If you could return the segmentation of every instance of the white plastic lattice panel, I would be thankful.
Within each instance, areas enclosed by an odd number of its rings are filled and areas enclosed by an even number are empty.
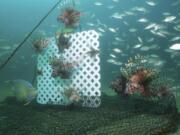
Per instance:
[[[38,103],[45,104],[56,104],[65,105],[69,104],[69,102],[66,97],[65,98],[64,91],[68,88],[72,88],[76,89],[79,94],[80,94],[83,101],[82,105],[84,106],[91,107],[97,107],[100,105],[101,101],[100,97],[101,95],[100,86],[101,88],[100,81],[100,59],[98,54],[93,56],[89,55],[88,55],[92,48],[96,49],[94,50],[99,50],[99,35],[93,30],[89,30],[91,31],[86,31],[80,32],[73,34],[70,35],[70,40],[71,46],[67,49],[65,49],[64,53],[59,54],[58,48],[56,44],[56,42],[54,38],[52,38],[51,43],[47,48],[45,52],[44,52],[38,56],[38,61],[37,68],[41,70],[42,70],[43,74],[38,76],[37,79],[38,98],[37,99]],[[61,79],[60,77],[54,78],[51,76],[52,72],[52,69],[49,63],[50,59],[51,58],[55,56],[58,57],[63,56],[64,59],[65,57],[65,61],[76,63],[78,63],[70,79]]]

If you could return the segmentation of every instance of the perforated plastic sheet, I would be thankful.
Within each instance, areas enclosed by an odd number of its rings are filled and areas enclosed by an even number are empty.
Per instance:
[[[51,39],[51,43],[43,53],[38,56],[38,61],[37,68],[42,70],[43,74],[37,77],[37,83],[38,95],[37,102],[41,104],[55,104],[66,105],[70,103],[70,102],[64,94],[64,91],[70,88],[74,88],[78,93],[81,97],[82,101],[82,105],[88,107],[98,107],[101,102],[100,96],[101,96],[100,86],[101,88],[100,81],[100,64],[99,66],[100,61],[99,54],[92,56],[87,53],[93,48],[99,51],[99,41],[98,43],[99,35],[94,30],[90,30],[76,33],[70,35],[70,40],[71,46],[62,53],[60,54],[54,38]],[[54,78],[51,76],[52,72],[51,66],[49,62],[52,57],[63,57],[67,62],[78,63],[74,70],[72,75],[70,79],[61,79],[60,77]]]

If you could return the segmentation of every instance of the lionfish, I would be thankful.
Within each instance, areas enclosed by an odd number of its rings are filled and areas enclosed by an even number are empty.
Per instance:
[[[138,55],[134,57],[136,58],[130,58],[127,63],[124,64],[125,66],[121,68],[121,72],[122,76],[126,78],[126,85],[125,90],[122,91],[126,94],[132,94],[136,92],[138,92],[142,94],[140,95],[147,96],[151,96],[152,94],[151,90],[150,90],[149,86],[152,81],[153,80],[157,78],[158,73],[159,72],[152,68],[152,67],[148,62],[147,57],[143,57],[143,56]]]
[[[70,102],[74,103],[75,102],[79,102],[81,99],[80,95],[78,94],[77,90],[76,90],[73,88],[68,88],[70,89],[66,89],[64,93],[65,97],[66,96]]]
[[[66,27],[75,27],[79,24],[81,13],[78,11],[74,9],[69,7],[70,8],[66,8],[58,17],[57,20],[63,22],[64,23]]]
[[[33,43],[33,48],[34,48],[36,52],[41,53],[44,49],[45,48],[49,45],[50,41],[48,38],[39,38],[41,39],[37,39],[33,40],[32,45]]]
[[[53,70],[52,73],[52,77],[58,77],[58,76],[62,78],[63,79],[69,79],[72,73],[72,71],[75,67],[76,66],[79,64],[75,62],[69,63],[71,62],[65,62],[64,60],[56,58],[53,58],[50,64],[51,65]]]
[[[171,82],[168,78],[161,75],[159,71],[148,62],[148,57],[138,55],[133,58],[130,58],[127,63],[125,63],[124,67],[121,68],[121,73],[126,79],[127,80],[125,90],[124,89],[122,90],[125,94],[129,95],[133,94],[137,92],[141,94],[142,96],[151,98],[154,97],[163,98],[168,96],[172,96],[173,98],[173,92],[172,94],[170,87],[167,85]],[[119,84],[122,85],[122,82]]]
[[[85,53],[92,58],[93,58],[97,55],[98,55],[100,51],[99,50],[94,48],[94,47],[91,46],[89,51]]]
[[[69,37],[62,33],[58,35],[60,36],[57,37],[57,44],[59,51],[64,51],[64,49],[68,49],[70,46],[71,45],[69,41]]]
[[[143,68],[137,70],[130,76],[129,80],[129,84],[128,82],[126,92],[131,94],[137,91],[141,93],[141,94],[145,96],[149,96],[151,93],[149,89],[149,85],[152,80],[154,75],[155,75],[155,72],[149,69]]]

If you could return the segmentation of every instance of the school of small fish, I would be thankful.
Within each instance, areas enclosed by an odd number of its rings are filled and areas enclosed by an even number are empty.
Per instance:
[[[156,17],[156,12],[161,5],[161,3],[163,7],[163,2],[159,0],[155,1],[156,0],[145,0],[144,3],[138,4],[132,0],[132,5],[127,8],[123,8],[123,1],[117,0],[111,0],[111,4],[107,4],[105,1],[99,0],[94,1],[94,6],[101,11],[101,9],[110,9],[110,12],[105,13],[105,19],[100,19],[102,14],[98,14],[94,13],[92,14],[94,21],[89,21],[87,24],[88,27],[96,28],[99,33],[101,37],[107,38],[110,37],[109,42],[105,42],[102,46],[107,46],[107,50],[109,54],[106,59],[107,63],[110,63],[114,65],[121,65],[121,59],[127,58],[128,55],[132,55],[136,53],[148,54],[149,55],[155,56],[159,55],[153,53],[162,50],[165,54],[163,55],[169,55],[169,57],[174,58],[180,57],[180,52],[173,52],[180,50],[180,37],[178,33],[180,32],[180,13],[175,14],[167,9],[161,12],[157,12],[157,20],[150,17],[153,13]],[[156,66],[161,66],[165,64],[165,60],[158,56],[158,58],[151,60],[152,63],[156,63]],[[178,9],[180,2],[173,2],[169,6],[169,8],[174,8]]]
[[[180,6],[180,2],[172,1],[170,5],[161,11],[158,7],[163,6],[164,2],[161,0],[145,0],[140,4],[135,2],[134,0],[129,1],[133,4],[129,4],[126,9],[124,6],[125,2],[122,0],[109,0],[109,2],[101,0],[91,0],[91,4],[95,10],[88,11],[88,20],[85,24],[89,28],[96,29],[102,39],[104,39],[101,44],[105,48],[107,48],[105,53],[109,53],[106,56],[106,62],[115,65],[121,65],[122,63],[121,59],[127,58],[129,55],[133,55],[137,53],[147,54],[152,55],[159,55],[153,53],[161,51],[164,55],[174,59],[176,58],[180,58],[180,22],[180,13],[176,13],[176,14],[167,8],[170,8],[178,10]],[[5,58],[18,44],[11,45],[13,44],[8,43],[8,39],[0,37],[0,59]],[[160,58],[152,61],[155,63],[157,62],[157,66],[162,65],[166,62],[160,57],[157,58]],[[58,25],[51,25],[50,27],[54,28],[58,28]],[[177,65],[179,64],[178,60],[174,60]],[[22,56],[21,59],[25,59]]]

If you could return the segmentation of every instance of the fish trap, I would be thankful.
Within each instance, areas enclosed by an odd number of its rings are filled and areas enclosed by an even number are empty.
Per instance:
[[[101,88],[100,79],[100,62],[99,53],[93,57],[89,54],[92,48],[99,50],[99,36],[97,32],[93,30],[79,32],[69,35],[70,48],[64,50],[64,52],[60,52],[56,44],[56,39],[52,37],[50,43],[44,52],[38,55],[37,62],[37,68],[42,71],[42,74],[37,76],[37,87],[38,93],[37,102],[41,104],[67,105],[71,103],[69,99],[66,97],[65,92],[68,88],[72,88],[76,90],[77,94],[80,95],[81,101],[82,106],[89,107],[98,107],[101,102],[100,96],[101,96],[100,86]],[[54,57],[62,58],[66,61],[74,63],[77,63],[77,65],[73,71],[71,77],[68,79],[63,79],[60,77],[55,77],[57,78],[52,77],[52,68],[49,61]]]

